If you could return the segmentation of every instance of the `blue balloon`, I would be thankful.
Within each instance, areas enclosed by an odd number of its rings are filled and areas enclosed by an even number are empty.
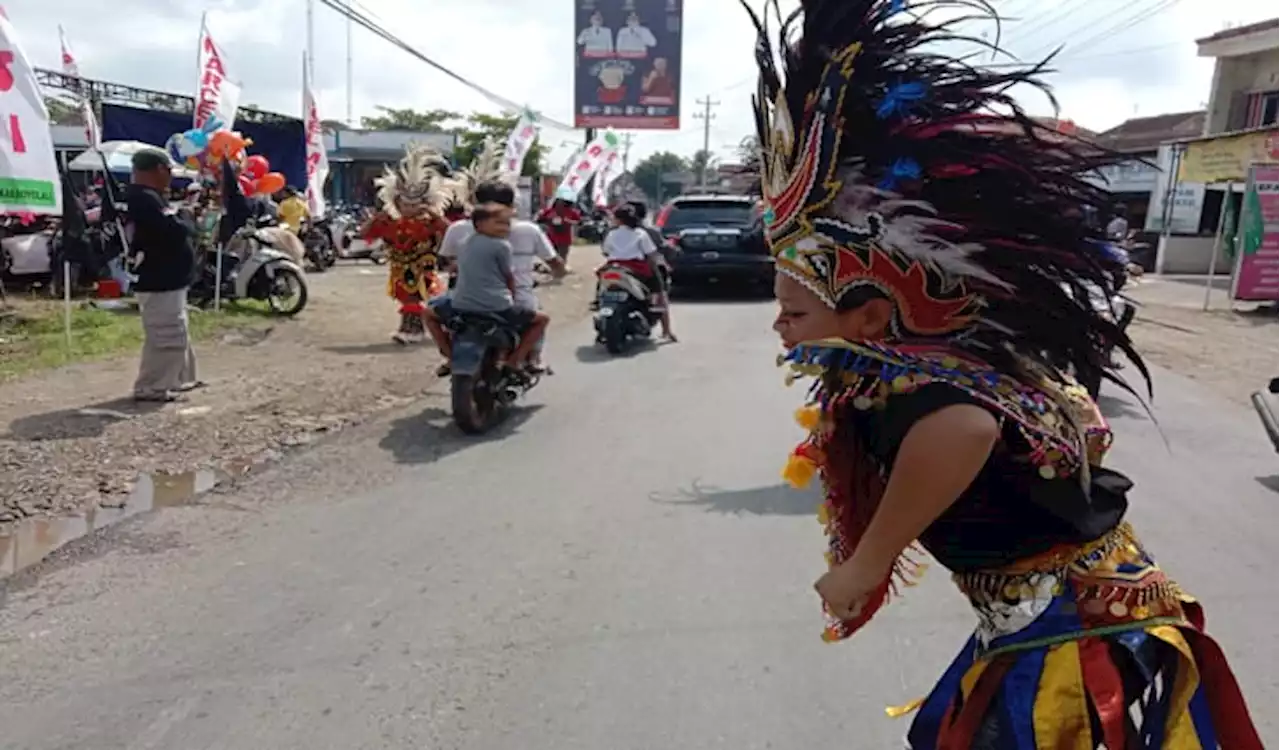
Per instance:
[[[201,130],[193,129],[181,133],[183,153],[184,157],[196,156],[204,151],[208,145],[208,135]]]
[[[183,134],[179,133],[175,133],[168,138],[165,145],[165,149],[171,159],[176,163],[183,163],[186,158],[182,153],[183,145]]]

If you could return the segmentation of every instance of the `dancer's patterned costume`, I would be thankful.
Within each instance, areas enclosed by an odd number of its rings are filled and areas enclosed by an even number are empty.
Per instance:
[[[452,170],[447,160],[435,150],[411,144],[404,157],[394,169],[388,168],[377,181],[380,210],[366,230],[365,239],[370,242],[381,241],[386,251],[389,268],[388,294],[399,303],[400,325],[391,338],[401,344],[418,343],[425,339],[424,316],[427,300],[442,290],[436,273],[437,253],[448,222],[454,191]]]
[[[918,544],[946,568],[975,610],[979,625],[928,697],[897,712],[917,711],[907,739],[913,750],[1157,748],[1256,750],[1263,748],[1223,652],[1206,633],[1202,607],[1157,566],[1124,518],[1132,483],[1102,464],[1112,435],[1095,405],[1064,371],[1105,372],[1111,347],[1121,350],[1146,374],[1126,335],[1090,305],[1089,289],[1112,292],[1119,273],[1098,232],[1086,225],[1083,206],[1107,207],[1112,198],[1083,179],[1090,170],[1124,158],[1054,135],[1023,115],[1006,93],[1015,82],[1037,85],[1035,69],[986,71],[946,57],[948,30],[930,25],[924,12],[952,0],[803,0],[803,13],[784,24],[781,52],[760,18],[757,60],[762,70],[757,101],[766,228],[777,269],[838,310],[853,310],[875,296],[893,303],[894,321],[882,342],[827,340],[798,345],[783,358],[794,376],[816,381],[798,418],[809,434],[790,457],[784,475],[797,486],[819,475],[826,489],[819,517],[829,537],[828,562],[834,567],[850,558],[879,506],[903,436],[921,419],[948,406],[967,403],[988,410],[1001,426],[1001,436],[985,467],[961,497],[920,535]],[[867,623],[901,583],[922,570],[905,554],[852,622],[827,617],[826,640],[846,639]]]

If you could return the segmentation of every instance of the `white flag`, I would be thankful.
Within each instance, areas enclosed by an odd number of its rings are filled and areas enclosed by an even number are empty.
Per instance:
[[[309,68],[304,54],[303,79],[303,119],[305,130],[307,179],[306,190],[306,199],[310,213],[313,218],[321,218],[325,212],[324,187],[329,171],[329,166],[324,141],[322,123],[308,72]]]
[[[583,189],[604,163],[610,151],[616,151],[620,143],[620,139],[612,129],[608,129],[589,144],[570,164],[560,186],[555,193],[555,198],[573,201],[577,199]]]
[[[600,168],[593,183],[593,203],[598,207],[604,207],[608,206],[609,188],[622,175],[622,156],[618,149],[613,149],[608,153],[603,164]]]
[[[198,50],[198,75],[193,122],[193,127],[211,132],[222,129],[231,129],[234,125],[240,94],[240,85],[230,80],[224,55],[211,37],[204,18],[202,18]]]
[[[20,44],[14,28],[0,8],[0,61],[7,63],[0,67],[8,73],[8,86],[0,86],[0,212],[15,213],[60,214],[62,210],[61,186],[50,126],[50,119],[31,65]]]
[[[91,103],[83,88],[79,88],[77,93],[81,109],[81,115],[84,123],[87,145],[93,149],[97,149],[101,142],[101,135]],[[58,31],[61,48],[62,68],[64,74],[76,78],[80,77],[78,65],[70,46],[67,41],[62,28],[59,24]]]
[[[505,174],[520,177],[524,160],[538,135],[536,116],[530,111],[526,109],[508,137],[505,146],[501,170]]]

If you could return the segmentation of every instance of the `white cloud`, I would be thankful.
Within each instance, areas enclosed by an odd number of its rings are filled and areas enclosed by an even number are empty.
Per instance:
[[[8,11],[36,65],[58,67],[56,24],[63,23],[87,76],[161,90],[191,91],[195,76],[195,43],[202,9],[208,9],[210,27],[244,86],[243,102],[294,115],[300,110],[301,55],[305,42],[304,0],[210,0],[204,5],[176,0],[131,0],[124,4],[96,0],[49,0],[12,5]],[[1138,0],[1125,4],[1099,0],[997,0],[997,5],[1022,19],[1007,23],[1002,34],[1011,50],[1021,55],[1039,54],[1057,43],[1067,43],[1054,79],[1063,115],[1090,129],[1105,129],[1129,117],[1196,108],[1207,98],[1213,63],[1195,57],[1194,39],[1216,32],[1226,25],[1257,21],[1275,15],[1274,0],[1185,0],[1125,31],[1081,47],[1082,43],[1152,5],[1155,0]],[[512,100],[525,101],[559,121],[572,120],[573,8],[571,0],[473,0],[430,3],[406,0],[359,0],[385,26],[413,46],[462,75]],[[710,128],[710,147],[727,158],[752,127],[750,103],[754,73],[752,27],[737,0],[686,0],[680,132],[636,132],[631,161],[662,149],[690,155],[703,145],[702,121],[694,119],[695,100],[708,95],[720,102]],[[354,37],[355,115],[370,114],[375,106],[497,111],[497,107],[478,94],[357,27]],[[346,22],[317,2],[316,21],[318,94],[323,116],[342,120],[346,110]],[[555,146],[581,135],[549,131],[543,139]],[[1027,99],[1034,112],[1049,114],[1042,101]],[[553,166],[568,155],[568,144],[553,154]]]

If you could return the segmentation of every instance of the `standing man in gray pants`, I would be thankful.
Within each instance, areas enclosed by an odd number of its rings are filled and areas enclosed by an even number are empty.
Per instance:
[[[138,278],[134,288],[139,304],[144,337],[139,373],[134,388],[135,400],[168,402],[182,399],[181,393],[202,385],[197,379],[195,355],[191,347],[186,306],[188,288],[193,279],[195,264],[193,240],[195,228],[189,221],[178,216],[166,197],[172,180],[171,163],[167,153],[157,149],[145,149],[132,157],[132,179],[127,198],[129,218],[133,228],[132,251],[141,259],[136,269]]]

